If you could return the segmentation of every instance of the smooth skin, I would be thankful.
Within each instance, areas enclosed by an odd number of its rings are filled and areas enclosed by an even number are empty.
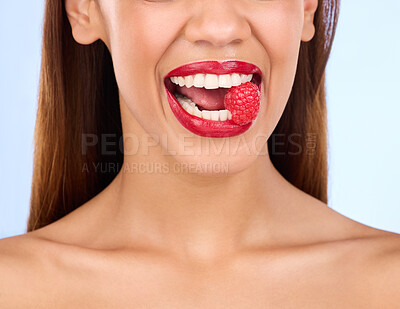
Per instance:
[[[176,0],[156,1],[134,0],[64,0],[75,40],[82,44],[89,44],[99,39],[105,42],[111,52],[119,88],[125,152],[124,167],[112,183],[100,194],[60,220],[32,233],[0,240],[0,308],[400,308],[400,235],[368,227],[343,216],[286,181],[273,166],[266,150],[266,142],[282,114],[293,84],[300,42],[311,40],[314,34],[313,18],[318,5],[317,0]],[[210,139],[193,135],[181,126],[170,110],[163,86],[163,78],[171,70],[181,65],[199,60],[244,60],[258,65],[263,72],[261,109],[255,124],[241,136],[224,139]],[[215,165],[186,171],[184,167],[209,162]],[[216,164],[230,167],[223,174]],[[162,166],[161,170],[150,169],[156,165]]]

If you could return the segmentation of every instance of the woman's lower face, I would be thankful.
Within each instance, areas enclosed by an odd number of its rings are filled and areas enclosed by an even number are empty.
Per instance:
[[[125,0],[112,1],[100,0],[100,5],[107,36],[106,41],[111,53],[119,89],[124,136],[135,136],[140,142],[140,154],[169,156],[167,160],[189,165],[193,164],[220,163],[229,165],[229,173],[234,173],[249,167],[260,154],[266,155],[266,143],[283,112],[293,84],[304,25],[304,0],[259,1],[253,0],[167,0],[163,1]],[[259,99],[253,100],[258,91]]]

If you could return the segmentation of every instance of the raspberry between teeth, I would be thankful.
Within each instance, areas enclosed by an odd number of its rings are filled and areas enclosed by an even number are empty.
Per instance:
[[[259,88],[252,82],[247,82],[237,86],[231,87],[225,96],[224,100],[225,108],[230,111],[232,115],[232,119],[235,123],[239,125],[243,125],[247,124],[252,121],[256,118],[259,110],[260,104],[260,98],[261,96]]]

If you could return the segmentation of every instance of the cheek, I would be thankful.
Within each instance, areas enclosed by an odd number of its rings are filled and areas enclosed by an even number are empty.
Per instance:
[[[267,101],[267,106],[268,132],[272,132],[283,112],[290,94],[293,84],[297,66],[301,37],[303,21],[303,13],[301,1],[282,1],[271,2],[270,6],[266,11],[264,18],[257,19],[258,23],[255,27],[259,31],[258,38],[265,49],[269,63],[269,75],[264,80],[266,89]]]
[[[135,2],[123,1],[119,1],[122,3],[115,7],[110,15],[109,24],[109,34],[111,50],[116,78],[121,96],[132,113],[142,126],[149,126],[149,117],[154,117],[163,111],[155,106],[159,101],[158,94],[161,85],[161,81],[157,79],[156,72],[158,63],[167,49],[171,45],[178,30],[173,28],[168,21],[174,15],[162,10],[157,11],[153,7]]]
[[[260,38],[270,58],[271,62],[275,65],[286,65],[288,60],[289,62],[297,61],[297,55],[300,43],[303,23],[303,16],[301,6],[295,1],[282,1],[271,7],[263,21],[259,21],[258,29],[263,29],[263,33],[260,34]]]

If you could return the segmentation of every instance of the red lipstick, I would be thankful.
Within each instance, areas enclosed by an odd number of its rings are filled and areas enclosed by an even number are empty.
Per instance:
[[[188,64],[177,68],[167,74],[166,78],[173,76],[184,76],[191,75],[199,73],[210,74],[216,74],[218,75],[235,73],[246,74],[257,74],[262,78],[262,72],[258,67],[253,64],[241,61],[227,61],[223,62],[213,61],[202,61]]]
[[[248,74],[253,74],[252,82],[256,84],[261,92],[261,86],[262,72],[258,67],[250,63],[241,61],[227,61],[223,62],[213,61],[202,61],[181,66],[173,70],[166,75],[164,84],[169,104],[173,113],[179,122],[187,129],[193,133],[201,136],[218,138],[235,136],[243,133],[251,127],[252,122],[245,125],[239,125],[231,120],[221,121],[217,121],[200,118],[190,114],[184,109],[174,96],[175,85],[171,82],[169,78],[175,76],[179,76],[184,77],[189,75],[202,74],[214,74],[219,75],[236,73],[250,75]]]

